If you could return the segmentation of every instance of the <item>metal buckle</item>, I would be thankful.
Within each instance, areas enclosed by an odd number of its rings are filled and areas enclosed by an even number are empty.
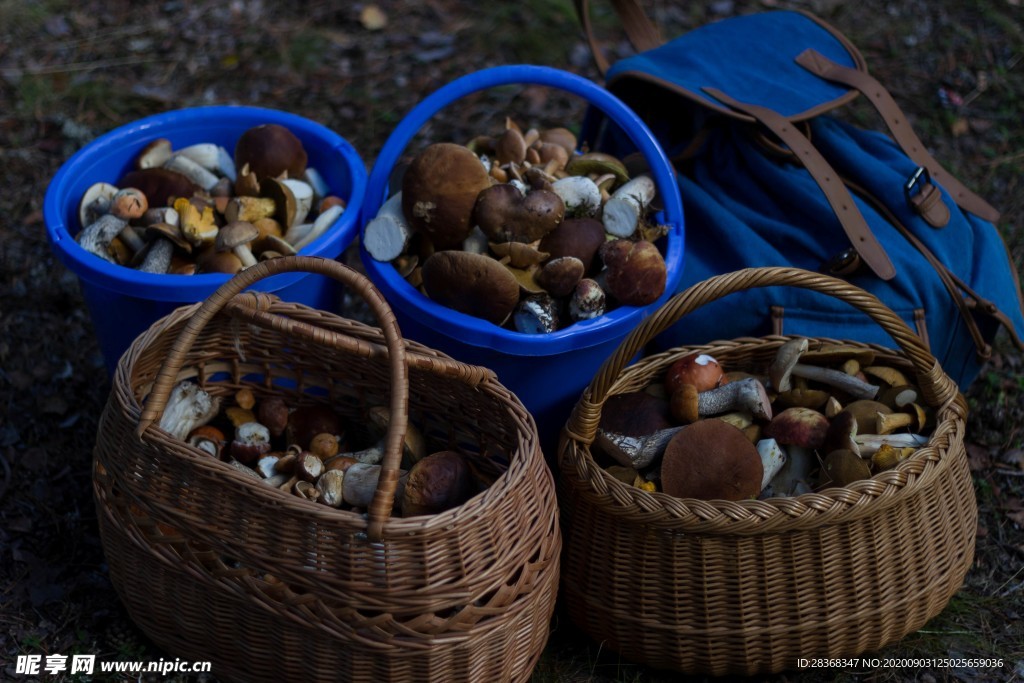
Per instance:
[[[930,172],[924,167],[920,165],[904,184],[904,193],[908,202],[911,202],[915,187],[920,185],[919,191],[931,184]]]
[[[860,255],[855,248],[851,247],[840,252],[828,260],[824,265],[824,269],[827,274],[836,275],[851,275],[857,271],[862,264]]]

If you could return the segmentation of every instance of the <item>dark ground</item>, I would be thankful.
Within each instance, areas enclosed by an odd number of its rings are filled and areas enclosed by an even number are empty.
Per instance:
[[[46,185],[62,162],[96,135],[144,115],[199,104],[245,103],[289,110],[321,122],[349,139],[370,166],[392,128],[420,98],[459,75],[485,66],[519,62],[545,63],[596,78],[567,0],[486,4],[445,0],[379,2],[389,26],[372,31],[359,14],[365,5],[321,2],[170,0],[152,3],[0,0],[0,435],[0,680],[23,680],[13,668],[16,654],[93,653],[104,659],[159,659],[162,655],[127,618],[108,581],[90,488],[90,461],[99,415],[110,387],[75,280],[52,256],[40,212]],[[651,3],[667,35],[725,15],[772,7],[811,9],[841,29],[863,50],[875,76],[888,85],[938,158],[1005,213],[1001,225],[1019,271],[1024,269],[1024,15],[1020,0],[763,1],[718,0],[708,3]],[[1019,353],[1003,347],[970,391],[969,451],[980,511],[975,564],[962,588],[939,618],[878,655],[905,657],[999,657],[1002,669],[792,673],[775,680],[1012,680],[1024,678],[1024,370]],[[583,103],[531,88],[478,95],[439,115],[427,135],[462,141],[511,110],[540,127],[578,122]],[[538,681],[630,681],[679,679],[631,665],[573,635],[569,626],[560,622],[535,677]],[[615,35],[606,15],[599,25]]]

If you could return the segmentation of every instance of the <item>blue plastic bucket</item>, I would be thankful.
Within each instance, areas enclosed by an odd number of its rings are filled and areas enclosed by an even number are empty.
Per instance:
[[[660,241],[667,266],[667,282],[664,296],[646,307],[621,307],[593,320],[581,322],[550,334],[527,334],[511,331],[435,303],[406,282],[390,263],[378,262],[361,247],[361,259],[370,279],[384,294],[395,313],[403,335],[467,363],[485,366],[495,371],[500,382],[516,394],[536,420],[541,443],[549,462],[554,462],[558,436],[576,401],[603,362],[615,351],[623,338],[646,317],[659,308],[677,287],[682,274],[684,236],[682,203],[671,165],[649,129],[636,114],[608,91],[581,77],[554,68],[529,65],[512,65],[489,68],[457,79],[426,97],[400,122],[383,147],[370,174],[362,221],[365,227],[388,198],[391,171],[416,133],[441,109],[467,95],[493,87],[518,84],[532,84],[560,89],[579,97],[600,110],[625,131],[649,164],[663,208],[657,219],[671,229],[667,237]]]
[[[148,142],[161,137],[169,139],[174,148],[205,142],[222,145],[231,153],[240,135],[253,126],[269,123],[284,125],[300,139],[308,155],[308,164],[320,172],[331,191],[346,200],[347,208],[326,233],[300,251],[306,255],[336,258],[354,241],[367,180],[365,163],[345,139],[324,126],[294,114],[268,109],[240,106],[215,106],[178,110],[151,116],[118,128],[94,140],[71,157],[56,173],[46,192],[43,210],[48,236],[59,259],[77,276],[108,371],[112,374],[120,357],[132,341],[155,321],[180,306],[205,299],[231,276],[222,274],[181,275],[151,274],[107,262],[80,248],[73,236],[79,231],[78,208],[83,193],[91,185],[102,180],[116,185]],[[300,303],[325,310],[336,310],[339,302],[338,285],[331,280],[295,272],[258,283],[255,288],[272,293],[287,301]]]

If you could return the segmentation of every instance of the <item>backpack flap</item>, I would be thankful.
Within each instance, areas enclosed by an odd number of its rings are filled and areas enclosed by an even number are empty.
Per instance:
[[[767,108],[792,121],[805,120],[839,107],[857,96],[857,91],[846,85],[824,79],[801,66],[795,60],[804,51],[812,49],[837,64],[853,69],[867,71],[862,55],[846,38],[812,15],[793,11],[773,11],[727,19],[697,28],[661,46],[622,60],[613,65],[606,74],[606,87],[630,104],[636,81],[675,93],[719,114],[753,122],[753,117],[733,109],[707,93],[707,88],[713,88],[747,104]],[[650,93],[651,88],[638,89]]]

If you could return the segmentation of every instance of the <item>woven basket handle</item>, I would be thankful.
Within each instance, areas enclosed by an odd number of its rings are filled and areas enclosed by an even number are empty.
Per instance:
[[[325,275],[341,282],[365,300],[376,318],[385,338],[391,375],[390,396],[390,419],[385,441],[385,453],[376,491],[368,511],[367,537],[372,541],[380,541],[384,523],[390,517],[393,507],[408,416],[408,364],[406,348],[394,315],[383,296],[369,280],[354,270],[336,261],[318,257],[290,256],[264,261],[242,271],[223,284],[205,300],[190,318],[174,342],[146,399],[137,431],[140,440],[153,423],[158,424],[188,352],[207,323],[227,305],[240,292],[257,281],[281,273],[303,271]]]
[[[817,291],[844,301],[869,316],[895,340],[913,365],[926,400],[932,406],[942,406],[956,399],[959,392],[957,386],[941,369],[937,361],[908,326],[875,296],[840,279],[796,268],[748,268],[702,281],[675,295],[651,316],[633,330],[601,367],[575,407],[566,425],[567,436],[583,443],[592,444],[595,438],[603,405],[611,388],[625,367],[652,339],[685,316],[700,307],[730,294],[758,287],[790,286]]]

